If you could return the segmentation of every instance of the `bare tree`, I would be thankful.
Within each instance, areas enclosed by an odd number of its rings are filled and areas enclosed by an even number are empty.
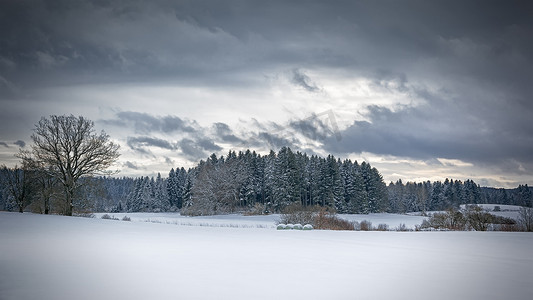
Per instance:
[[[523,230],[529,232],[533,231],[533,208],[526,207],[522,207],[519,209],[518,222],[520,226],[521,226]]]
[[[493,223],[493,217],[490,213],[483,211],[482,207],[475,205],[468,205],[466,208],[465,214],[469,225],[476,231],[487,231],[491,223]]]
[[[43,166],[47,173],[59,180],[63,187],[67,206],[66,215],[72,215],[73,209],[73,200],[75,191],[80,185],[79,179],[84,176],[110,173],[105,171],[119,158],[119,146],[110,141],[109,136],[103,131],[98,134],[94,132],[94,122],[81,116],[77,117],[72,115],[66,116],[59,116],[53,115],[48,118],[43,117],[35,126],[33,135],[32,156],[38,164]]]
[[[16,156],[22,160],[24,170],[26,170],[28,179],[30,183],[32,191],[35,192],[36,196],[40,198],[44,207],[44,214],[49,214],[51,209],[51,198],[56,195],[58,191],[58,179],[51,175],[53,167],[49,166],[45,166],[43,162],[37,161],[32,155],[31,151],[26,151],[21,149]],[[43,212],[40,207],[38,211]]]
[[[239,189],[244,180],[243,173],[239,171],[240,166],[239,162],[235,159],[218,160],[214,153],[209,160],[200,167],[199,174],[192,188],[192,198],[191,204],[181,211],[183,214],[194,215],[208,215],[234,213],[240,204],[239,193]]]

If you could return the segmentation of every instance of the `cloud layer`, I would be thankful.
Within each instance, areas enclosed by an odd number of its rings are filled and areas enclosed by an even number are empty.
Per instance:
[[[41,117],[53,114],[80,114],[92,119],[121,143],[125,152],[121,164],[133,173],[163,171],[171,164],[190,164],[212,152],[224,154],[228,149],[293,147],[306,152],[375,160],[388,180],[453,176],[473,176],[494,185],[507,186],[528,182],[533,176],[533,104],[533,38],[532,4],[527,1],[321,1],[193,1],[7,0],[0,4],[0,156],[2,163],[13,163],[12,152],[28,143],[32,127]],[[392,161],[406,162],[393,165]]]

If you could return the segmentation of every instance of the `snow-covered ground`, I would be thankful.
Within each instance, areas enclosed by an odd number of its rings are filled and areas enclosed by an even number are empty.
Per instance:
[[[202,216],[196,217],[192,217],[182,216],[178,213],[109,213],[108,215],[121,220],[125,215],[135,222],[147,222],[169,224],[183,226],[229,227],[238,228],[275,228],[280,219],[280,215],[278,214],[255,216],[231,215]],[[356,221],[360,222],[364,220],[370,221],[375,228],[380,224],[387,224],[391,230],[404,223],[407,228],[415,229],[415,225],[420,225],[426,217],[395,214],[377,213],[375,214],[355,214],[337,215],[341,218],[351,221]],[[98,213],[94,215],[100,219],[105,213]]]
[[[373,227],[376,227],[380,224],[384,224],[388,225],[389,229],[393,230],[403,224],[410,229],[414,229],[416,225],[420,225],[424,219],[427,219],[427,217],[419,216],[396,214],[378,213],[372,214],[348,214],[346,215],[340,214],[339,217],[351,221],[355,221],[360,222],[364,220],[371,222]]]
[[[533,234],[509,232],[420,232],[278,231],[271,227],[241,226],[178,226],[162,223],[134,222],[0,212],[0,300],[49,299],[329,299],[533,299]],[[226,224],[247,224],[247,217],[227,216]],[[218,218],[204,218],[205,224],[214,224],[222,219]],[[263,220],[253,224],[267,224],[271,221]],[[376,225],[382,221],[371,221]]]
[[[279,215],[244,216],[239,214],[231,215],[200,216],[196,217],[183,216],[178,213],[108,213],[109,216],[122,220],[125,215],[133,222],[145,222],[158,223],[182,226],[222,227],[239,228],[275,228],[275,224],[279,219]],[[96,218],[100,218],[106,213],[95,213]]]

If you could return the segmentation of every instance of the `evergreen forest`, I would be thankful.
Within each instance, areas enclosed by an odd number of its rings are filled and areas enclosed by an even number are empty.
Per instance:
[[[280,213],[289,205],[329,207],[339,213],[362,214],[385,212],[396,213],[435,211],[457,208],[460,204],[474,204],[487,203],[532,206],[532,189],[526,185],[521,185],[514,189],[502,189],[481,187],[472,180],[463,181],[450,179],[432,182],[404,182],[400,180],[386,184],[378,170],[365,161],[360,163],[346,159],[342,160],[330,155],[323,157],[294,151],[284,146],[277,153],[271,150],[268,155],[260,155],[253,151],[231,151],[225,156],[212,155],[205,160],[201,160],[194,169],[172,168],[165,178],[160,174],[154,177],[84,177],[76,193],[74,209],[78,213],[105,212],[155,212],[178,211],[187,215],[208,215],[250,212],[259,213]],[[61,189],[51,181],[35,180],[29,170],[4,168],[0,169],[0,210],[17,210],[16,202],[23,203],[23,210],[41,213],[62,213],[65,208]]]

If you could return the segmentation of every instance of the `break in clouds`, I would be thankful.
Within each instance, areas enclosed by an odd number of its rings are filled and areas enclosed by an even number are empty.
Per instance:
[[[260,151],[286,146],[312,154],[333,154],[338,157],[368,159],[382,172],[387,180],[423,178],[470,177],[494,186],[514,186],[528,182],[533,174],[533,128],[532,117],[533,41],[532,4],[526,1],[244,1],[72,1],[20,0],[0,3],[0,158],[3,163],[13,163],[12,154],[29,142],[32,128],[41,116],[56,114],[85,115],[123,145],[122,172],[151,170],[165,173],[169,165],[195,162],[214,152],[223,155],[230,149],[256,149]],[[420,162],[427,168],[419,172],[407,165]],[[382,169],[378,163],[384,160],[397,162]],[[324,113],[332,111],[335,122]],[[460,169],[456,165],[468,165],[468,170]]]

